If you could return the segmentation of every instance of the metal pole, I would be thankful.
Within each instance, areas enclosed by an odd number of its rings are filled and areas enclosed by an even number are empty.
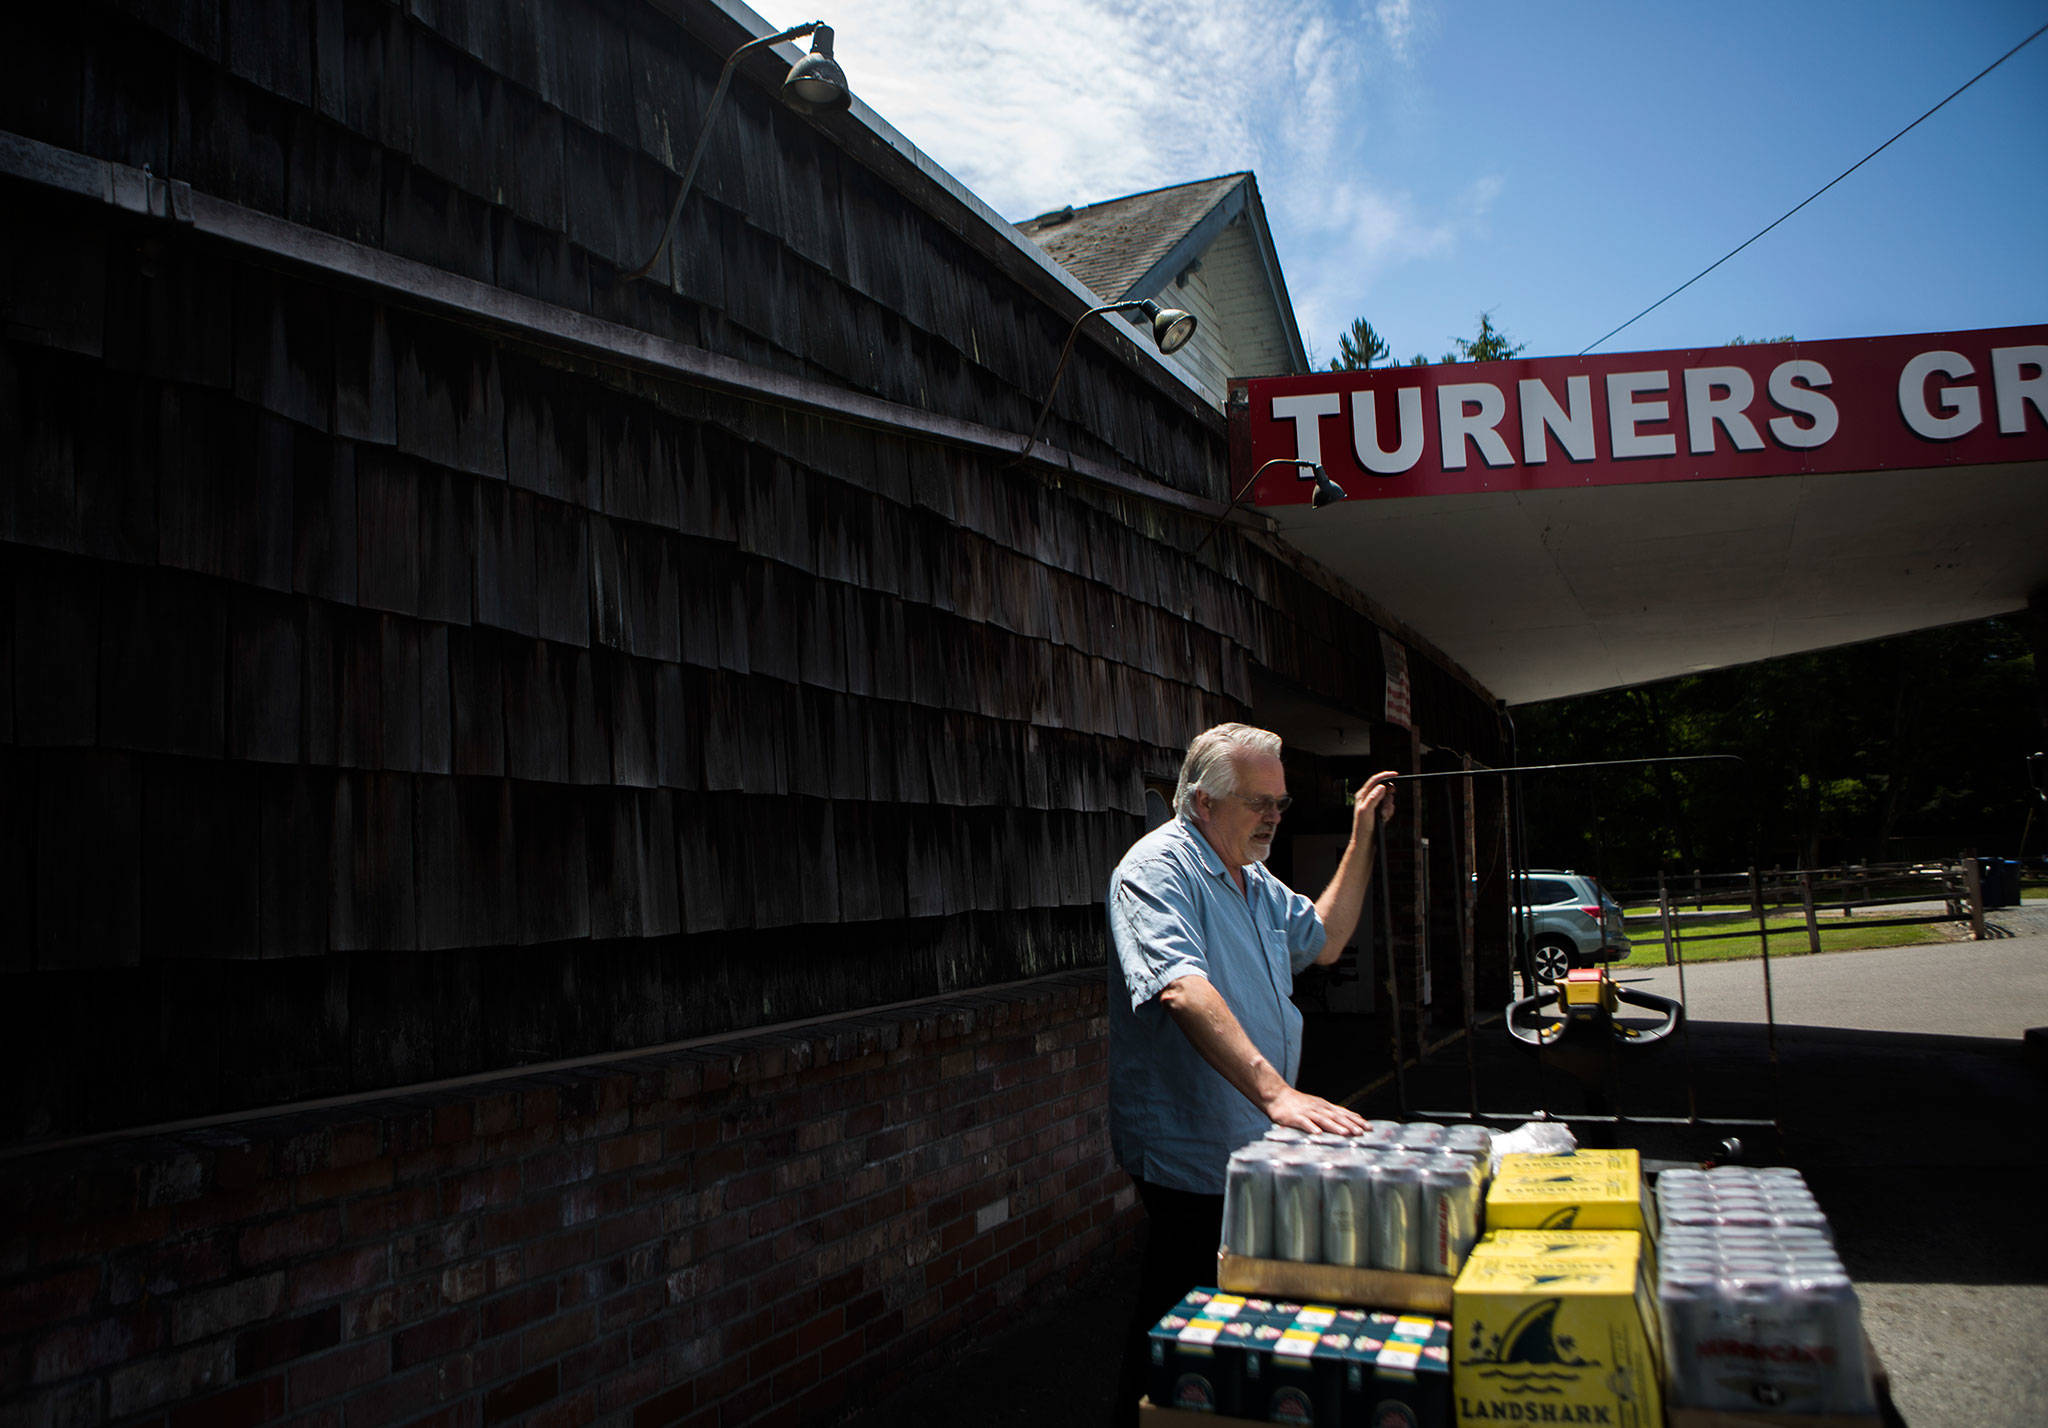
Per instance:
[[[1408,1107],[1403,1060],[1403,1040],[1400,1023],[1402,1012],[1398,963],[1392,936],[1391,887],[1388,881],[1385,828],[1375,837],[1375,852],[1381,895],[1381,910],[1387,961],[1386,985],[1389,1015],[1390,1045],[1397,1091],[1397,1102],[1402,1118],[1406,1119]]]
[[[1446,792],[1451,811],[1452,837],[1451,859],[1458,892],[1455,903],[1458,916],[1460,992],[1470,1108],[1474,1120],[1478,1118],[1479,1100],[1475,1042],[1476,1037],[1475,972],[1473,939],[1476,891],[1476,863],[1470,875],[1465,872],[1464,845],[1472,836],[1472,818],[1460,816],[1455,791],[1447,785]],[[1466,814],[1470,814],[1471,788],[1469,782],[1465,787]]]

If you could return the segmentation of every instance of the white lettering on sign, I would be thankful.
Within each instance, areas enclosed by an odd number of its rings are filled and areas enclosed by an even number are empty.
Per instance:
[[[2021,435],[2027,428],[2026,408],[2028,404],[2048,423],[2048,344],[2021,347],[1995,348],[1990,352],[2000,434]],[[2024,375],[2027,368],[2032,368],[2032,377]]]
[[[1916,434],[1930,440],[1948,440],[1967,434],[1982,421],[1980,398],[1975,386],[1943,386],[1938,394],[1945,411],[1938,416],[1927,401],[1927,381],[1936,374],[1953,379],[1974,375],[1975,367],[1964,355],[1952,351],[1936,350],[1915,355],[1901,370],[1898,387],[1898,400],[1902,417]]]
[[[1444,491],[1740,476],[1789,470],[1785,452],[1802,452],[1797,469],[1856,470],[1856,464],[1911,465],[1916,445],[1928,461],[2017,460],[2023,453],[1991,454],[1987,441],[2018,438],[2032,454],[2048,428],[2048,344],[2037,330],[2008,329],[2001,347],[1964,334],[1817,343],[1789,352],[1701,352],[1691,365],[1646,366],[1659,358],[1642,353],[1576,372],[1555,358],[1490,368],[1381,373],[1334,379],[1327,390],[1292,389],[1269,399],[1272,423],[1254,425],[1254,445],[1269,453],[1291,436],[1296,457],[1390,479],[1373,494],[1422,494],[1440,477]],[[1345,419],[1348,396],[1349,452],[1336,430],[1324,444],[1323,421]],[[1641,463],[1628,473],[1601,468],[1626,462]],[[1521,467],[1521,481],[1494,477]],[[1580,470],[1544,471],[1567,461]]]
[[[1745,413],[1755,394],[1754,381],[1746,371],[1737,367],[1685,368],[1683,375],[1690,453],[1705,454],[1715,450],[1715,425],[1726,431],[1737,449],[1746,451],[1761,450],[1765,443]]]
[[[1322,453],[1318,423],[1320,417],[1338,414],[1341,410],[1341,398],[1336,392],[1277,397],[1272,400],[1272,414],[1276,421],[1292,420],[1294,424],[1296,457],[1322,465]]]
[[[1561,408],[1542,379],[1522,379],[1518,384],[1523,444],[1523,460],[1529,464],[1543,464],[1548,458],[1548,446],[1544,432],[1554,435],[1574,463],[1597,460],[1596,439],[1589,377],[1580,373],[1566,378],[1567,405]]]
[[[1420,388],[1409,387],[1398,390],[1399,446],[1389,454],[1379,442],[1375,394],[1369,390],[1352,393],[1353,444],[1356,456],[1364,469],[1376,475],[1394,475],[1411,469],[1421,457],[1425,442]]]
[[[1666,370],[1610,374],[1606,381],[1609,410],[1610,450],[1615,459],[1668,456],[1676,453],[1676,437],[1669,433],[1645,433],[1640,430],[1641,423],[1668,421],[1670,404],[1665,401],[1637,401],[1637,393],[1669,391],[1670,381]]]
[[[1832,379],[1826,368],[1816,360],[1790,360],[1774,368],[1767,387],[1772,401],[1786,412],[1809,417],[1813,424],[1802,428],[1792,415],[1774,418],[1768,423],[1773,437],[1780,445],[1795,449],[1807,449],[1822,446],[1836,434],[1840,416],[1833,401],[1815,389],[1830,385]]]
[[[1478,445],[1482,461],[1490,468],[1511,466],[1514,462],[1506,443],[1495,430],[1505,415],[1505,399],[1499,388],[1489,382],[1446,383],[1437,388],[1440,461],[1443,469],[1463,469],[1467,463],[1466,446],[1468,439]]]

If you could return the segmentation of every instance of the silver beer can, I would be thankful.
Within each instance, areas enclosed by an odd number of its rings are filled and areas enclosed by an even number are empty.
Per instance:
[[[1300,1152],[1275,1158],[1272,1164],[1274,1203],[1273,1258],[1312,1263],[1321,1258],[1321,1237],[1322,1219],[1320,1165],[1319,1158]]]
[[[1356,1155],[1342,1155],[1327,1162],[1321,1167],[1322,1229],[1322,1260],[1333,1265],[1365,1267],[1369,1264],[1368,1233],[1370,1224],[1371,1184],[1368,1158]]]
[[[1462,1268],[1466,1257],[1478,1237],[1480,1213],[1480,1185],[1476,1165],[1461,1155],[1434,1156],[1420,1169],[1421,1241],[1421,1273],[1454,1277]]]
[[[1234,1152],[1227,1165],[1224,1212],[1224,1248],[1233,1254],[1255,1258],[1271,1258],[1273,1249],[1274,1203],[1273,1156],[1257,1143]]]
[[[1712,1311],[1717,1295],[1717,1273],[1710,1265],[1668,1265],[1660,1276],[1658,1292],[1665,1357],[1673,1405],[1701,1407],[1702,1395],[1697,1348],[1712,1323]]]
[[[1794,1273],[1787,1283],[1795,1321],[1808,1328],[1804,1340],[1820,1367],[1819,1400],[1814,1410],[1825,1414],[1864,1415],[1876,1412],[1872,1379],[1866,1353],[1858,1300],[1848,1276],[1838,1272]]]
[[[1411,1273],[1420,1272],[1423,1260],[1423,1157],[1396,1152],[1385,1156],[1371,1167],[1371,1209],[1368,1251],[1372,1267]]]

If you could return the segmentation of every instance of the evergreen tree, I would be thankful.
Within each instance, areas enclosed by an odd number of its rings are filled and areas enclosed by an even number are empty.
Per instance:
[[[1511,343],[1507,336],[1492,325],[1489,312],[1480,312],[1479,317],[1479,331],[1474,339],[1453,339],[1459,353],[1456,357],[1447,354],[1445,361],[1489,362],[1512,359],[1523,351],[1527,344]]]
[[[1329,371],[1345,371],[1366,370],[1388,355],[1389,347],[1365,318],[1359,317],[1353,321],[1348,331],[1340,337],[1338,354],[1329,364]]]

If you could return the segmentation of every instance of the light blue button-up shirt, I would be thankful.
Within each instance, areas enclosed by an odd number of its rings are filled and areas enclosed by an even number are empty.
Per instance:
[[[1192,972],[1215,986],[1259,1052],[1293,1084],[1299,1070],[1302,1017],[1289,998],[1295,974],[1312,964],[1326,942],[1325,929],[1312,903],[1258,864],[1245,865],[1246,890],[1241,895],[1222,861],[1193,824],[1177,816],[1132,845],[1112,876],[1105,904],[1115,953],[1109,961],[1109,1122],[1113,1154],[1128,1174],[1150,1183],[1197,1193],[1221,1194],[1230,1150],[1264,1134],[1271,1121],[1202,1057],[1157,998],[1166,985]]]

